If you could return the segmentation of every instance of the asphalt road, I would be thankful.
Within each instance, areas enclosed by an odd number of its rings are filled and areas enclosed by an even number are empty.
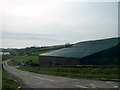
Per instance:
[[[3,66],[5,70],[6,70],[17,78],[16,80],[18,80],[25,84],[27,87],[32,88],[118,88],[118,82],[106,81],[93,80],[81,79],[77,79],[65,77],[54,76],[50,75],[40,74],[30,72],[19,70],[14,67],[8,65],[7,62],[8,61],[5,61]]]

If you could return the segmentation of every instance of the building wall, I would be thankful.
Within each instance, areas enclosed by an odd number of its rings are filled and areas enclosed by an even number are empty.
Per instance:
[[[57,57],[51,56],[40,56],[39,59],[39,65],[42,66],[55,66],[68,65],[79,65],[80,62],[79,59],[73,58]]]

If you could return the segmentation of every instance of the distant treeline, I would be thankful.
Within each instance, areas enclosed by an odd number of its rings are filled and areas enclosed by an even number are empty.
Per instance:
[[[47,46],[36,47],[32,46],[33,47],[27,47],[23,49],[2,49],[2,52],[9,52],[11,56],[25,56],[23,55],[27,56],[25,55],[29,56],[32,55],[36,55],[50,51],[59,49],[64,48],[66,48],[72,46],[72,44],[66,43],[68,44],[61,45]]]

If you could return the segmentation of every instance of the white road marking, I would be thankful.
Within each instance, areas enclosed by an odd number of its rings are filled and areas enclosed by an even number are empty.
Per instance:
[[[71,79],[74,80],[79,80],[77,79]]]
[[[118,86],[113,86],[114,88],[118,88]]]
[[[22,87],[20,85],[16,90],[18,90]]]
[[[38,78],[44,80],[53,81],[55,81],[50,79],[44,78],[42,78],[37,76],[33,76],[34,78]]]
[[[17,87],[20,88],[21,88],[21,86]]]
[[[112,82],[106,81],[108,82],[105,83],[114,83]]]
[[[74,85],[81,88],[89,88],[87,87],[78,85]]]
[[[92,86],[95,84],[90,84]]]
[[[95,88],[97,87],[93,85],[95,84],[90,84],[91,86],[91,88]]]

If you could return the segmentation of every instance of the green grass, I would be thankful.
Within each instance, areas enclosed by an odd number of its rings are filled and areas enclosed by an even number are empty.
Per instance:
[[[93,67],[89,68],[86,67],[82,68],[74,68],[58,67],[33,67],[21,66],[19,69],[28,71],[37,73],[48,74],[62,76],[76,77],[79,78],[90,78],[94,79],[92,78],[97,79],[103,78],[108,79],[120,79],[120,73],[118,72],[118,68],[114,67],[105,67],[91,68]]]
[[[0,90],[2,87],[2,70],[0,70]]]
[[[11,75],[7,72],[4,70],[2,70],[2,90],[16,90],[17,87],[21,85],[19,84],[16,82],[15,82],[11,79]]]
[[[23,57],[16,57],[7,63],[10,65],[15,65],[23,63],[21,62],[26,62],[30,60],[32,60],[34,64],[38,64],[38,56],[27,56]]]

